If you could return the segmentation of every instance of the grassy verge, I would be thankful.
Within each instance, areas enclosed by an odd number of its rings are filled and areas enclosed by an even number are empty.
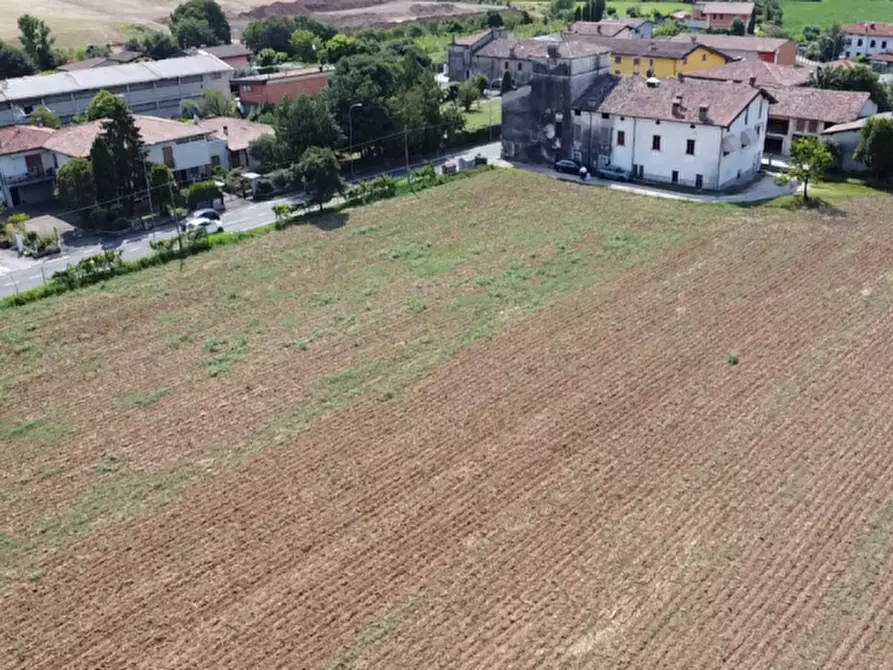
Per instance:
[[[802,192],[777,198],[767,202],[755,203],[767,207],[785,209],[797,209],[805,207],[817,209],[828,209],[841,202],[854,198],[877,197],[891,194],[889,187],[884,187],[856,178],[837,178],[809,185],[808,190],[809,202],[804,202]]]
[[[494,125],[499,125],[502,121],[502,111],[501,98],[490,99],[479,101],[470,111],[464,114],[466,121],[466,130],[472,131]]]

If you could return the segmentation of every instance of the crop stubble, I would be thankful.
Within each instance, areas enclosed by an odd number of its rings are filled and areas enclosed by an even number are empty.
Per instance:
[[[886,372],[890,367],[890,236],[881,224],[884,203],[851,205],[843,221],[807,220],[724,228],[517,324],[504,335],[444,363],[409,393],[389,403],[367,402],[318,422],[284,449],[265,452],[243,471],[223,473],[156,516],[96,534],[35,583],[8,592],[3,636],[34,667],[124,665],[151,667],[536,667],[881,667],[893,649],[882,622],[890,617],[893,557],[888,516],[893,503]],[[730,350],[741,357],[737,367],[725,363]]]

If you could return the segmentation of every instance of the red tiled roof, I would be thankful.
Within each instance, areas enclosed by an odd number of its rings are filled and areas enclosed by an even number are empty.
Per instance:
[[[143,140],[148,146],[198,136],[211,134],[210,130],[191,123],[186,123],[148,116],[135,115],[134,118]],[[102,132],[102,120],[70,126],[57,131],[45,142],[44,148],[72,157],[88,157],[95,138]]]
[[[821,134],[826,135],[831,135],[842,132],[854,130],[861,130],[867,123],[871,119],[889,119],[893,118],[893,113],[889,112],[885,112],[855,120],[847,123],[837,124],[827,129],[823,130]]]
[[[762,89],[743,84],[686,78],[681,81],[675,78],[660,80],[657,86],[648,85],[648,81],[640,77],[610,77],[598,82],[573,105],[578,108],[631,117],[675,121],[685,123],[704,123],[700,118],[700,107],[707,107],[708,124],[725,127],[729,126],[757,96],[764,95],[771,103],[773,95]],[[613,80],[613,87],[606,87],[605,82]],[[674,112],[674,104],[681,99],[681,104]]]
[[[8,155],[41,149],[50,137],[56,132],[52,129],[35,126],[12,126],[0,128],[0,155]]]
[[[845,123],[859,118],[865,105],[869,102],[870,96],[868,92],[830,90],[804,87],[769,87],[768,89],[777,101],[770,109],[770,116],[822,121],[828,123]]]
[[[468,36],[455,38],[453,43],[460,46],[472,46],[485,36],[489,34],[490,30],[486,30],[476,34]]]
[[[568,38],[560,41],[529,39],[522,40],[498,39],[492,41],[477,51],[476,56],[509,59],[544,59],[549,57],[549,46],[557,47],[559,58],[569,59],[585,57],[610,52],[608,48],[587,38],[574,39]],[[638,40],[621,40],[625,42]]]
[[[868,57],[870,61],[889,62],[893,62],[893,54],[885,53],[883,54],[876,54]]]
[[[199,122],[199,127],[214,131],[214,137],[226,141],[229,151],[240,151],[248,148],[250,143],[266,135],[275,135],[274,127],[268,125],[235,118],[223,117],[214,117],[209,119],[204,119]]]
[[[867,36],[893,37],[893,24],[872,22],[863,22],[861,23],[855,23],[844,26],[842,29],[843,33]]]
[[[814,69],[779,65],[758,60],[738,60],[716,67],[689,73],[685,75],[691,78],[730,81],[741,83],[747,83],[754,77],[756,85],[765,86],[806,86]]]

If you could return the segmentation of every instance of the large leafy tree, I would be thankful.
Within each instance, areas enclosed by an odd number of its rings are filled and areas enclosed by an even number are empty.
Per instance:
[[[102,122],[104,136],[114,160],[115,169],[116,191],[118,196],[124,198],[132,213],[132,196],[138,191],[145,189],[145,146],[132,114],[126,106],[113,109],[111,115]]]
[[[859,143],[853,157],[868,167],[876,178],[886,181],[893,179],[893,119],[887,118],[873,118],[868,120],[862,130]]]
[[[34,63],[24,51],[4,42],[0,42],[0,79],[13,78],[31,75],[35,73],[36,69]]]
[[[324,49],[325,57],[325,61],[332,64],[336,64],[342,59],[358,53],[359,47],[357,40],[350,36],[343,34],[337,34],[326,43]]]
[[[116,163],[106,138],[103,134],[99,134],[94,141],[89,156],[93,171],[93,178],[95,186],[95,197],[99,203],[109,203],[118,197],[118,185],[116,173]]]
[[[187,19],[193,20],[199,24],[204,23],[209,27],[214,37],[214,44],[229,44],[231,40],[231,31],[229,23],[220,5],[214,0],[187,0],[176,8],[171,16],[171,24],[172,32],[179,37],[180,27]],[[186,46],[199,46],[199,44],[190,44]],[[192,27],[188,32],[192,32],[196,29]]]
[[[85,158],[75,158],[68,161],[59,168],[56,181],[55,194],[58,200],[67,208],[73,210],[82,210],[90,207],[95,203],[96,199],[91,162]]]
[[[322,98],[311,96],[303,92],[293,99],[286,99],[276,107],[274,125],[277,139],[286,158],[294,159],[300,157],[309,146],[329,147],[338,144],[343,138],[343,134],[334,117]]]
[[[122,99],[106,90],[102,90],[93,98],[84,115],[86,121],[94,121],[105,118],[110,118],[116,110],[127,110],[126,104]]]
[[[204,46],[215,46],[222,43],[217,36],[211,26],[206,20],[192,16],[186,16],[177,23],[172,25],[172,30],[178,44],[181,49]]]
[[[18,18],[19,37],[24,51],[40,70],[50,70],[56,66],[56,56],[53,49],[54,39],[51,35],[50,27],[44,21],[29,14],[24,14]]]
[[[250,23],[245,29],[242,36],[243,43],[256,54],[265,49],[271,49],[276,52],[282,52],[289,53],[291,48],[290,42],[292,34],[295,29],[293,20],[286,17],[276,16],[266,18]]]
[[[879,110],[884,111],[891,109],[890,91],[887,86],[880,82],[878,75],[865,65],[859,65],[850,68],[832,67],[819,67],[812,74],[810,78],[811,85],[817,88],[852,91],[863,91],[871,94],[871,98],[878,106]]]
[[[318,37],[312,32],[308,30],[296,30],[291,37],[291,53],[300,61],[306,63],[314,63],[318,62],[322,51],[322,43]]]
[[[176,182],[172,170],[164,164],[152,163],[149,167],[149,181],[152,192],[152,200],[154,205],[163,213],[172,211],[175,204],[174,199],[177,189]]]
[[[338,193],[343,192],[344,184],[340,170],[340,165],[333,151],[327,147],[312,146],[305,150],[298,165],[299,170],[303,176],[306,188],[309,193],[312,202],[316,203],[321,209]]]
[[[204,117],[215,117],[219,116],[232,117],[238,116],[238,110],[234,99],[225,93],[216,89],[212,89],[204,91],[200,105],[200,109]]]
[[[162,60],[170,57],[176,54],[180,50],[172,35],[164,32],[153,30],[143,30],[129,39],[124,46],[130,50],[142,53],[154,60]]]

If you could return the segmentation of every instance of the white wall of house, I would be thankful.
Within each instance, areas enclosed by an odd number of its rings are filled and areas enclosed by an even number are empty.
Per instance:
[[[768,119],[769,102],[759,95],[735,120],[724,134],[727,149],[734,145],[735,149],[727,153],[723,152],[720,161],[719,184],[721,189],[749,180],[759,171],[762,159],[765,135]]]
[[[884,53],[893,53],[893,37],[876,37],[860,35],[847,34],[846,40],[842,56],[848,58],[864,55],[870,56],[875,54]]]
[[[823,130],[833,126],[834,124],[822,121],[799,118],[788,118],[770,114],[774,121],[788,121],[786,133],[774,132],[778,125],[777,122],[768,134],[770,138],[781,142],[781,151],[776,150],[771,153],[775,155],[789,156],[793,141],[801,137],[819,137]],[[859,113],[858,118],[862,118],[876,114],[878,110],[877,105],[869,99]]]
[[[0,157],[0,198],[7,207],[11,207],[17,204],[32,204],[49,198],[45,195],[48,189],[51,197],[52,192],[53,177],[56,166],[53,154],[41,150],[9,155]],[[27,161],[27,156],[38,156],[40,160],[40,168],[34,168],[35,160],[31,159],[32,165],[30,170]]]

